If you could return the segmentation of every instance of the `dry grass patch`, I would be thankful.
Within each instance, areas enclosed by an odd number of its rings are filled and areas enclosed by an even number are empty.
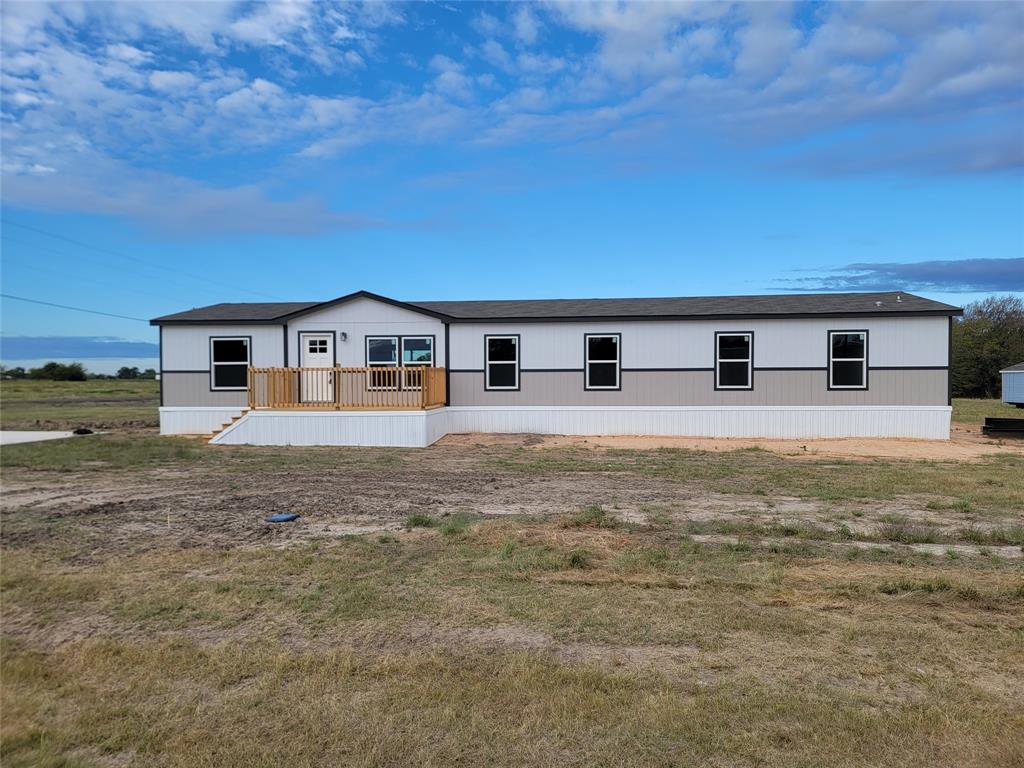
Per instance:
[[[722,455],[652,451],[522,450],[501,446],[472,451],[210,449],[197,444],[191,458],[145,458],[146,440],[110,447],[106,463],[77,471],[6,470],[0,585],[3,592],[0,757],[4,766],[466,765],[1005,766],[1024,764],[1024,568],[1000,558],[927,556],[898,541],[925,537],[982,547],[1020,540],[1019,460],[960,465],[794,461],[756,451]],[[304,515],[292,526],[266,526],[261,517],[285,504]],[[52,466],[88,461],[53,451]],[[855,550],[868,539],[890,551]],[[404,529],[414,514],[432,525]],[[373,533],[342,536],[360,525]]]

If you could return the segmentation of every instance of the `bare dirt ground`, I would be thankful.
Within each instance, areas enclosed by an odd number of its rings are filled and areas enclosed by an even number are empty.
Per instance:
[[[176,542],[181,547],[285,546],[293,542],[401,530],[411,515],[428,515],[439,519],[462,512],[489,517],[520,515],[547,518],[597,504],[624,522],[643,524],[656,515],[677,523],[743,523],[833,526],[841,519],[854,536],[869,538],[894,519],[927,525],[941,534],[974,525],[982,529],[1000,525],[933,504],[929,495],[898,495],[890,499],[844,499],[840,502],[779,494],[717,492],[706,483],[613,471],[512,472],[500,464],[523,450],[545,462],[567,454],[589,460],[623,449],[677,448],[714,453],[757,447],[794,462],[806,459],[976,461],[998,454],[1024,455],[1024,446],[1000,444],[960,428],[949,442],[902,440],[828,440],[804,441],[621,437],[594,438],[528,435],[451,435],[429,449],[392,452],[369,449],[283,449],[246,448],[240,454],[225,454],[223,448],[203,447],[215,461],[147,470],[52,472],[5,470],[1,502],[5,543],[47,546],[50,526],[73,527],[77,559],[106,556],[112,551],[135,552]],[[244,469],[215,459],[233,455],[261,460],[255,469]],[[271,525],[263,519],[277,512],[296,512],[302,516],[293,524]],[[53,540],[52,546],[70,547],[67,537]],[[274,465],[273,456],[287,455],[288,464]]]
[[[985,436],[978,425],[952,424],[950,440],[880,439],[864,438],[801,440],[632,436],[609,436],[601,437],[477,434],[448,435],[441,443],[452,446],[519,445],[536,448],[552,448],[574,446],[619,449],[652,450],[660,448],[672,448],[716,452],[732,451],[747,448],[757,448],[785,456],[811,458],[833,457],[857,460],[884,459],[956,461],[974,461],[1000,453],[1024,454],[1024,440],[994,440]]]

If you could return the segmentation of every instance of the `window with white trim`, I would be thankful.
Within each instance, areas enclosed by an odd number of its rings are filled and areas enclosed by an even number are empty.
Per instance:
[[[406,368],[415,367],[429,367],[433,365],[434,353],[434,338],[430,336],[402,336],[400,340],[401,352],[401,365]],[[404,389],[421,389],[423,375],[419,370],[404,371],[402,384]]]
[[[372,368],[394,369],[398,367],[399,355],[399,336],[366,336],[366,359],[367,367]],[[397,372],[383,371],[377,372],[371,370],[368,374],[368,389],[393,389],[398,387]]]
[[[402,366],[427,365],[433,365],[433,354],[434,338],[430,336],[420,337],[406,336],[401,338]]]
[[[585,390],[614,390],[620,388],[621,334],[585,334]]]
[[[505,336],[485,336],[485,390],[517,390],[519,386],[519,338],[516,334]]]
[[[248,369],[250,365],[250,337],[210,337],[211,390],[246,390],[248,386]]]
[[[829,331],[829,389],[867,389],[867,365],[868,351],[866,331]]]
[[[716,389],[752,389],[752,342],[753,334],[749,332],[716,332]]]

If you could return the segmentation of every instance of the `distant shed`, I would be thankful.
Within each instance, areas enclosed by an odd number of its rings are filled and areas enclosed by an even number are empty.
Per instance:
[[[1002,379],[1002,400],[1019,408],[1024,408],[1024,362],[1005,368],[1000,372]]]

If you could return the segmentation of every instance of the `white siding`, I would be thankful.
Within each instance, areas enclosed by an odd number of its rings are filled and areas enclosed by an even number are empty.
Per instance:
[[[1017,404],[1024,403],[1024,371],[1010,371],[1001,374],[1002,382],[1002,400],[1007,403]]]
[[[948,439],[951,410],[948,406],[912,406],[784,407],[536,407],[451,407],[445,409],[449,417],[448,432],[519,433],[583,435],[637,435],[790,439],[870,437]]]
[[[159,408],[160,428],[160,434],[168,435],[175,434],[198,435],[208,435],[221,428],[245,410],[241,405],[237,407],[163,407]]]
[[[283,330],[281,325],[208,325],[190,326],[164,326],[162,332],[162,369],[166,371],[208,371],[210,366],[210,336],[251,336],[251,353],[253,367],[277,367],[283,364]]]
[[[438,427],[436,412],[414,411],[336,412],[254,411],[219,434],[211,442],[215,444],[250,445],[361,446],[399,447],[426,447],[446,432]],[[432,417],[432,423],[428,428],[428,419]]]
[[[296,319],[289,323],[289,352],[290,366],[300,365],[298,334],[304,331],[334,331],[338,363],[344,367],[361,367],[365,365],[365,336],[392,336],[431,335],[435,337],[435,366],[445,366],[444,323],[432,317],[368,298],[358,298]],[[347,340],[341,341],[340,332],[347,333]]]
[[[453,407],[424,412],[337,412],[253,411],[213,438],[212,443],[242,445],[307,445],[425,447],[449,433],[518,433],[586,435],[636,435],[795,439],[869,437],[948,439],[951,410],[948,406],[912,407],[572,407]]]
[[[622,333],[623,368],[713,368],[715,331],[754,331],[754,367],[825,367],[827,363],[827,330],[869,330],[869,365],[883,367],[946,366],[948,351],[948,319],[944,317],[917,318],[843,318],[723,321],[709,320],[666,321],[521,323],[452,323],[450,330],[452,368],[479,370],[484,366],[484,335],[519,334],[521,338],[521,367],[528,369],[579,369],[583,367],[583,333]]]

